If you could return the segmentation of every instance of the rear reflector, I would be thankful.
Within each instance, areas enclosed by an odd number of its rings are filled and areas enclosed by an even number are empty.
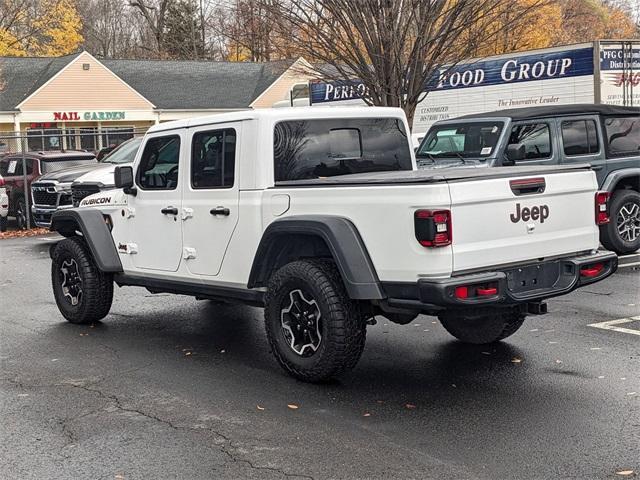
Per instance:
[[[604,263],[597,263],[580,268],[580,274],[582,277],[591,278],[598,276],[604,269]]]
[[[417,210],[414,215],[414,225],[416,238],[421,245],[425,247],[438,247],[450,245],[452,243],[451,212],[448,210],[439,210],[435,211],[429,210]]]
[[[596,192],[595,199],[595,220],[597,225],[602,225],[606,224],[610,222],[608,207],[608,201],[610,196],[610,192],[601,192]]]

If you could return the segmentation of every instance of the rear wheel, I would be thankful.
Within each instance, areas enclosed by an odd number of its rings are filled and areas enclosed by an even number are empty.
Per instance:
[[[634,190],[625,189],[614,192],[610,205],[610,215],[611,219],[610,223],[601,227],[601,240],[603,245],[608,249],[613,251],[618,254],[625,254],[633,252],[640,249],[640,194]]]
[[[295,261],[284,266],[271,277],[265,301],[265,325],[269,343],[278,363],[291,375],[306,382],[320,382],[336,376],[354,367],[358,361],[364,348],[366,333],[366,321],[358,310],[357,304],[349,298],[333,261]]]
[[[78,237],[72,237],[61,241],[53,248],[51,277],[54,296],[59,309],[63,316],[71,323],[80,324],[92,323],[100,320],[108,314],[111,306],[113,294],[113,281],[111,275],[103,272],[98,269],[84,240]]]
[[[17,226],[18,230],[23,230],[28,228],[27,217],[29,214],[24,197],[18,197],[16,204],[16,215],[15,213]],[[31,222],[32,227],[34,222]]]
[[[518,309],[487,310],[483,309],[470,309],[457,311],[447,311],[440,315],[439,319],[445,329],[452,335],[465,343],[478,344],[484,344],[496,342],[511,336],[521,327],[525,319],[525,314]]]

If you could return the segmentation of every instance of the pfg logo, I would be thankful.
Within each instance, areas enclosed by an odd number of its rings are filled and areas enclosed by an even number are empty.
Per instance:
[[[522,221],[526,222],[530,220],[539,220],[542,225],[549,216],[549,207],[545,205],[529,207],[521,207],[520,203],[516,203],[516,211],[510,215],[510,219],[512,223],[517,223],[522,220]]]
[[[97,198],[93,198],[84,200],[81,203],[82,206],[86,206],[111,203],[111,197],[101,197]]]

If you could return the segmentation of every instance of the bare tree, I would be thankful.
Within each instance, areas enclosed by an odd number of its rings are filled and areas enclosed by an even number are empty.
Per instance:
[[[166,31],[165,26],[169,7],[173,0],[129,0],[129,6],[136,9],[146,23],[146,26],[151,32],[155,41],[155,52],[162,57],[164,50],[164,39]]]
[[[301,55],[313,62],[314,73],[318,78],[349,81],[356,78],[367,87],[366,101],[373,105],[403,107],[411,123],[417,105],[426,96],[425,87],[436,78],[452,68],[462,59],[468,58],[478,42],[490,41],[503,30],[518,22],[518,18],[494,22],[503,11],[502,7],[512,0],[358,0],[289,0],[286,8],[281,8],[271,17],[279,20],[279,26],[289,30],[290,41],[298,46]],[[476,35],[472,40],[462,34],[472,26],[495,24],[494,28],[477,29]],[[528,1],[528,9],[536,9],[547,0]]]

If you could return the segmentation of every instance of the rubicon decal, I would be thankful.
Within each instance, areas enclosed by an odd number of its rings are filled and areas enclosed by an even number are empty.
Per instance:
[[[516,211],[510,215],[511,222],[516,223],[520,221],[540,220],[540,223],[544,223],[549,216],[549,208],[547,205],[543,205],[530,207],[521,207],[521,203],[516,203]]]
[[[91,198],[89,199],[83,200],[81,203],[82,206],[87,206],[91,205],[106,204],[111,203],[111,198],[110,196],[108,197]]]

